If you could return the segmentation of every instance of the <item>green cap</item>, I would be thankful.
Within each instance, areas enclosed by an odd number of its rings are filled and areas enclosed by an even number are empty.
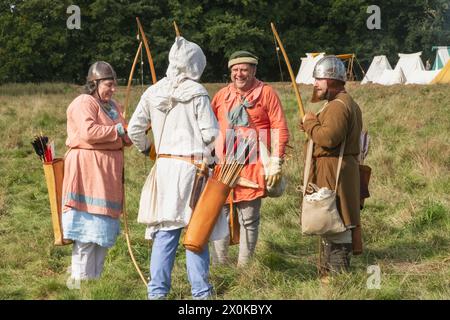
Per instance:
[[[237,51],[230,55],[228,63],[228,68],[236,64],[243,63],[247,63],[257,65],[258,63],[258,57],[250,52],[241,50],[242,51]]]

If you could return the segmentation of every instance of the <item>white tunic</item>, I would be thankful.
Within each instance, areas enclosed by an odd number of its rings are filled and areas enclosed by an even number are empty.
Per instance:
[[[201,69],[200,75],[204,68],[196,66],[195,71],[183,69],[183,73],[173,74],[169,65],[167,76],[145,91],[130,121],[128,128],[128,135],[140,152],[150,149],[150,142],[145,134],[147,127],[151,124],[157,154],[166,154],[182,156],[196,155],[201,162],[202,155],[207,156],[213,147],[213,142],[218,133],[218,124],[210,105],[209,97],[205,88],[197,82],[196,70]],[[189,222],[192,212],[189,203],[197,167],[186,161],[170,158],[159,158],[156,162],[158,223],[147,227],[146,237],[151,239],[157,230],[170,230],[185,227]],[[228,235],[228,225],[225,217],[221,213],[210,240],[222,239]],[[190,57],[189,67],[199,63],[194,57]]]

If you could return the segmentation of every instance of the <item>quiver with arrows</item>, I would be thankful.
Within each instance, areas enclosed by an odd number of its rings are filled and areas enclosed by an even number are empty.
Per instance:
[[[183,244],[188,250],[198,253],[202,252],[207,244],[222,209],[231,190],[231,187],[213,178],[209,178],[203,191],[201,194],[193,212],[184,237]]]
[[[62,220],[62,189],[64,174],[64,160],[60,158],[56,158],[49,162],[43,162],[43,165],[45,176],[49,197],[51,213],[51,219],[53,228],[54,238],[54,245],[60,246],[70,244],[72,243],[72,241],[63,239]]]

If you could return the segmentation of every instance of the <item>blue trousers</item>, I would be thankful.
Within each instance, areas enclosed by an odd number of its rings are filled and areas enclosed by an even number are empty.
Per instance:
[[[173,268],[177,249],[182,229],[178,229],[166,231],[160,230],[154,234],[150,265],[150,271],[151,279],[148,285],[148,299],[164,299],[169,293],[171,285],[171,275]],[[212,293],[212,286],[209,282],[209,264],[210,266],[208,246],[205,246],[205,250],[199,254],[186,250],[186,262],[188,278],[191,285],[191,291],[193,299],[207,299],[211,297]]]

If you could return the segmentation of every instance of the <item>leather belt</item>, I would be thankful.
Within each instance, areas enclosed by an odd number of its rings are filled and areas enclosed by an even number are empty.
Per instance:
[[[158,156],[157,154],[157,158],[168,158],[180,160],[188,162],[194,165],[198,168],[202,167],[201,166],[201,163],[197,163],[195,162],[197,159],[197,162],[199,158],[202,159],[202,157],[197,156],[193,155],[187,156],[176,155],[166,154],[159,154]]]
[[[316,159],[319,158],[339,158],[339,155],[321,155],[319,156],[313,156],[312,158]],[[358,156],[358,154],[344,154],[343,157],[354,156]]]

